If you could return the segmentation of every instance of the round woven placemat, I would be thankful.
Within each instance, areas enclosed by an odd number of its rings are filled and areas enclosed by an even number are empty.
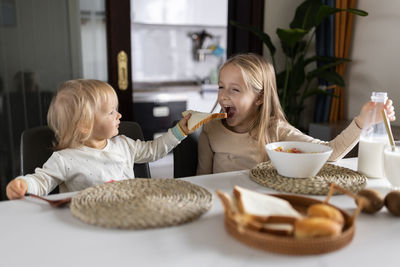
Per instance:
[[[191,221],[197,218],[210,209],[212,202],[212,196],[210,192],[201,187],[185,181],[170,179],[137,179],[126,180],[103,184],[85,189],[73,197],[71,203],[70,207],[72,214],[84,222],[109,228],[138,229],[161,227],[176,225]]]
[[[259,164],[250,171],[250,178],[259,184],[278,191],[294,193],[318,195],[326,195],[329,190],[330,183],[334,183],[344,188],[356,193],[363,189],[366,185],[367,180],[366,176],[350,169],[330,164],[325,164],[317,175],[313,177],[303,178],[291,178],[279,175],[270,161]]]

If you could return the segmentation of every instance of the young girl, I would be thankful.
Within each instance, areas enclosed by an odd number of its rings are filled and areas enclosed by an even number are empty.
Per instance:
[[[264,147],[266,143],[281,141],[301,141],[325,144],[334,148],[329,161],[336,161],[348,153],[358,141],[362,127],[369,111],[373,108],[373,102],[366,103],[362,108],[360,113],[344,131],[330,142],[325,142],[315,139],[302,133],[288,123],[282,110],[277,93],[274,69],[262,56],[251,54],[243,54],[232,57],[220,68],[218,102],[224,112],[228,114],[228,119],[212,121],[204,126],[199,138],[198,151],[198,174],[207,174],[254,168],[258,163],[269,160]],[[390,121],[395,120],[394,110],[391,99],[384,105]]]
[[[178,124],[163,135],[153,141],[146,142],[138,140],[134,140],[122,135],[117,136],[121,115],[118,111],[118,100],[114,89],[106,83],[95,80],[70,80],[61,85],[49,108],[48,115],[48,125],[54,131],[57,141],[56,150],[43,166],[36,169],[34,174],[18,177],[7,185],[6,192],[9,199],[23,198],[25,193],[31,193],[45,196],[59,184],[61,192],[80,190],[112,180],[121,180],[134,178],[133,164],[154,161],[164,156],[184,139],[187,134],[191,133],[187,127],[187,122],[190,116],[181,119]]]

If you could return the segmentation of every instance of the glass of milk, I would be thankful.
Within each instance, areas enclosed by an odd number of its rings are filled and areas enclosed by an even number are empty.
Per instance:
[[[384,170],[385,176],[392,186],[393,191],[394,190],[400,190],[400,141],[396,141],[395,144],[395,150],[393,151],[391,146],[390,145],[386,145],[383,152],[384,160]]]

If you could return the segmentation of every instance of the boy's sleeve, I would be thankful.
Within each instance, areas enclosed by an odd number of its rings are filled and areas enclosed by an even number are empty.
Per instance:
[[[178,122],[172,129],[171,127],[171,130],[175,137],[180,141],[181,141],[186,138],[187,134],[183,131]]]
[[[17,177],[16,179],[23,179],[27,183],[28,187],[27,193],[30,193],[42,196],[48,195],[55,187],[61,183],[65,176],[65,168],[62,160],[60,155],[54,152],[51,157],[45,163],[42,168],[36,168],[35,173]]]
[[[150,141],[133,140],[127,137],[127,140],[129,145],[129,149],[133,157],[134,163],[140,163],[151,162],[159,159],[166,156],[169,152],[181,142],[186,136],[183,131],[180,134],[179,131],[181,131],[180,126],[176,125],[165,133],[159,137],[154,140]]]

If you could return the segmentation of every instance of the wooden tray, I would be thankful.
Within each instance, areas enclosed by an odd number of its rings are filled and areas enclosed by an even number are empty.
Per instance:
[[[336,207],[343,215],[345,222],[341,235],[332,237],[322,237],[306,239],[302,239],[286,236],[281,236],[253,230],[243,227],[239,228],[237,224],[225,214],[225,228],[229,234],[241,242],[253,247],[264,250],[277,253],[297,255],[320,254],[334,251],[344,247],[350,243],[353,238],[355,230],[354,222],[354,218],[344,211]],[[278,197],[289,201],[293,207],[301,213],[304,214],[309,206],[316,203],[323,203],[323,201],[301,196],[281,194],[272,194],[272,196]]]

